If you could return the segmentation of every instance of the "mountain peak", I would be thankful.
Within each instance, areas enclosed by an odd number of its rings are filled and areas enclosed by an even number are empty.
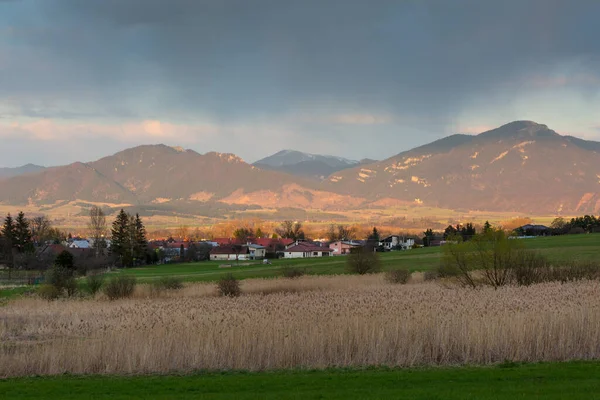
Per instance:
[[[496,138],[500,139],[505,138],[517,138],[550,137],[561,136],[557,133],[547,127],[549,126],[543,124],[539,124],[533,121],[523,120],[518,121],[514,121],[489,131],[484,132],[478,135],[478,137],[489,138]]]

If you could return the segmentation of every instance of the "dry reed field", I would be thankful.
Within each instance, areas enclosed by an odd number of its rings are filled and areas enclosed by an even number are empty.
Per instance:
[[[237,298],[217,297],[214,285],[192,284],[179,291],[156,296],[144,287],[138,288],[134,298],[109,302],[100,296],[94,299],[64,300],[49,302],[34,298],[17,299],[0,309],[0,377],[69,373],[80,374],[132,374],[190,372],[194,370],[256,370],[335,367],[485,364],[507,361],[553,361],[600,358],[600,283],[589,281],[563,284],[551,283],[520,287],[470,289],[415,280],[409,285],[393,285],[385,282],[382,275],[358,276],[303,277],[296,279],[249,280],[242,283],[243,295]]]

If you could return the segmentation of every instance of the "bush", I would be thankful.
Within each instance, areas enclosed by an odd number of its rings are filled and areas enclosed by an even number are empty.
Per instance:
[[[385,273],[385,278],[389,283],[400,284],[405,284],[410,280],[411,274],[408,269],[393,269],[395,270],[390,270]]]
[[[294,267],[286,267],[282,268],[282,274],[284,277],[292,279],[300,277],[306,274],[306,270],[302,268]]]
[[[183,288],[183,283],[181,279],[174,277],[163,277],[153,283],[153,285],[156,289],[163,290],[179,290]]]
[[[240,286],[238,281],[232,274],[228,274],[228,275],[222,278],[217,282],[217,286],[220,296],[236,297],[240,295],[241,291]]]
[[[101,289],[104,282],[104,275],[95,273],[91,273],[86,276],[86,282],[87,290],[89,294],[94,295]]]
[[[381,271],[381,266],[378,254],[374,252],[372,248],[364,247],[361,248],[353,249],[347,257],[347,262],[346,267],[349,272],[362,275],[369,273],[375,273]]]
[[[137,283],[135,277],[124,275],[119,275],[111,278],[108,283],[104,286],[103,291],[106,296],[111,300],[115,300],[121,298],[125,298],[130,297],[133,293],[135,289],[136,283]]]
[[[436,280],[440,278],[439,272],[434,270],[428,270],[423,273],[423,277],[424,281],[432,281]]]
[[[525,286],[546,281],[548,280],[549,266],[547,260],[539,254],[531,251],[523,250],[518,252],[513,263],[512,268],[513,278],[518,285]]]
[[[548,270],[546,280],[551,281],[567,282],[587,279],[588,280],[600,279],[600,265],[593,262],[573,262],[573,263],[558,267],[553,267]]]
[[[42,299],[50,301],[54,300],[60,297],[61,293],[61,292],[56,286],[49,284],[43,284],[38,288],[37,293]]]
[[[74,277],[74,270],[64,267],[57,263],[48,271],[47,278],[47,282],[55,288],[57,293],[59,293],[59,296],[65,293],[69,297],[73,296],[77,291],[78,287],[76,281]]]

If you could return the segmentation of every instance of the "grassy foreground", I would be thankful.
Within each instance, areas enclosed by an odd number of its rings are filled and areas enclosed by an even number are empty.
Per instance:
[[[370,399],[396,398],[419,399],[596,399],[600,398],[600,362],[571,362],[522,365],[501,365],[497,367],[387,370],[380,369],[362,370],[335,370],[300,372],[240,373],[230,373],[183,376],[144,376],[134,377],[112,376],[64,376],[49,378],[25,378],[0,380],[0,399],[79,399],[83,398],[104,399],[287,399],[347,399],[351,398]]]

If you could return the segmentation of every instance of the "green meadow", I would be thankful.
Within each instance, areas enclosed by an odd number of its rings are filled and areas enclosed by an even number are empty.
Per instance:
[[[472,367],[428,369],[377,369],[355,370],[279,371],[259,373],[232,372],[199,374],[186,376],[66,376],[23,378],[0,380],[0,398],[25,400],[30,399],[140,399],[324,399],[471,399],[475,400],[498,399],[600,399],[600,362],[570,362],[516,365],[507,364],[491,367]]]

